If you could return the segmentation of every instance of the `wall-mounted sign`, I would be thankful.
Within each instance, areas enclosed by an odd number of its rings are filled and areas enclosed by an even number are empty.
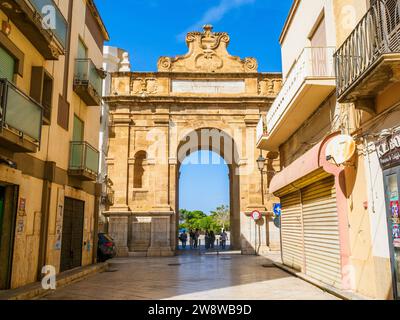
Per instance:
[[[400,165],[400,133],[398,133],[387,137],[383,139],[376,143],[376,147],[378,156],[383,170],[385,170],[395,166]]]
[[[281,215],[281,205],[280,203],[277,203],[273,204],[273,212],[276,217],[280,217]]]
[[[352,158],[355,153],[356,149],[356,144],[354,140],[351,136],[345,135],[339,135],[332,139],[329,143],[326,150],[326,159],[333,164],[338,165],[344,164]]]
[[[20,198],[19,205],[19,209],[17,209],[21,212],[24,212],[26,209],[26,199],[24,198]]]
[[[262,218],[262,214],[257,210],[254,210],[251,214],[251,218],[252,216],[253,220],[258,221]]]

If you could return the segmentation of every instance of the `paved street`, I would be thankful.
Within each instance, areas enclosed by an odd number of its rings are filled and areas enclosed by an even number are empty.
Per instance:
[[[313,300],[336,299],[335,297],[277,268],[273,267],[271,261],[261,257],[234,255],[236,254],[212,255],[190,255],[186,254],[175,257],[167,258],[141,258],[115,259],[111,261],[109,271],[92,276],[85,280],[55,291],[44,298],[50,300],[145,300],[149,299],[172,300],[219,300],[223,299],[238,300],[252,300],[256,299],[271,300]]]

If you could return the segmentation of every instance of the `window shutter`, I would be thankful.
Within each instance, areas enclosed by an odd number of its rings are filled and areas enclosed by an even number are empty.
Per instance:
[[[0,48],[0,77],[8,79],[11,82],[13,82],[14,78],[15,65],[15,61],[13,57],[12,56],[8,54],[8,52],[1,47]]]

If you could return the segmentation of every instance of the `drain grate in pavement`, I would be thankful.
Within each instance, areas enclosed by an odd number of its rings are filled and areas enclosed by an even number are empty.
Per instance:
[[[221,260],[229,261],[233,259],[231,258],[221,258]]]
[[[168,266],[181,266],[181,264],[179,263],[170,263],[172,264],[168,264]]]
[[[113,273],[119,271],[118,269],[108,269],[104,272],[109,273]]]

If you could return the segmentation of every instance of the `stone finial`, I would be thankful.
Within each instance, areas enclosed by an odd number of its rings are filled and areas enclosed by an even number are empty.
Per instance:
[[[130,72],[131,70],[130,62],[129,60],[129,56],[128,52],[124,52],[122,56],[122,59],[120,63],[121,66],[119,70],[121,72]]]

